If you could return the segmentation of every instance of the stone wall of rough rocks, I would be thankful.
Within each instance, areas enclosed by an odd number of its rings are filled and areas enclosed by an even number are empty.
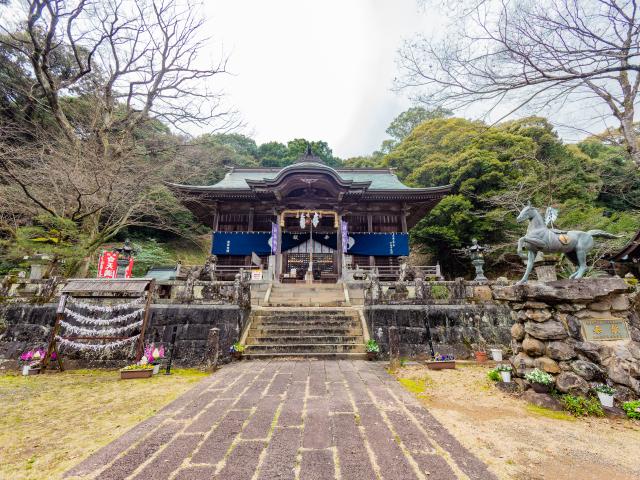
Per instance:
[[[430,355],[429,340],[430,334],[435,351],[440,353],[455,354],[457,358],[468,358],[473,356],[471,345],[476,344],[484,344],[488,347],[502,347],[506,350],[510,343],[510,329],[512,322],[508,307],[504,305],[478,304],[462,304],[458,305],[369,305],[364,309],[370,336],[380,344],[383,355],[388,354],[388,327],[397,326],[400,339],[400,353],[404,356],[414,356],[422,354]]]
[[[630,306],[631,293],[627,284],[619,278],[590,278],[577,280],[563,280],[545,283],[531,282],[527,284],[494,288],[493,293],[495,300],[508,304],[512,311],[513,324],[511,331],[513,355],[511,361],[517,376],[522,376],[531,369],[538,368],[555,376],[556,389],[564,393],[586,393],[597,383],[609,382],[617,391],[616,398],[620,401],[640,396],[640,319],[637,312]],[[580,319],[621,319],[626,323],[631,337],[627,340],[586,341]]]
[[[229,357],[229,346],[239,339],[246,314],[235,305],[211,305],[153,304],[151,310],[151,314],[145,338],[146,342],[159,342],[167,346],[171,339],[173,326],[177,326],[177,337],[174,359],[178,365],[197,365],[203,361],[209,330],[215,327],[220,329],[220,352],[222,362]],[[15,366],[20,353],[31,348],[46,346],[55,320],[55,304],[35,305],[24,303],[15,303],[0,308],[0,365]],[[69,361],[70,366],[121,366],[133,357],[132,351],[120,351],[96,357],[70,352],[65,353],[64,358]]]

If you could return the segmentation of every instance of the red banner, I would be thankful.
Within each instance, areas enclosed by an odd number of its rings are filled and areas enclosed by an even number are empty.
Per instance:
[[[117,266],[118,252],[108,252],[106,251],[101,254],[99,261],[97,278],[116,278],[117,270]]]
[[[125,271],[125,278],[131,278],[132,274],[133,264],[134,264],[134,260],[135,259],[131,258],[129,259],[129,263]]]

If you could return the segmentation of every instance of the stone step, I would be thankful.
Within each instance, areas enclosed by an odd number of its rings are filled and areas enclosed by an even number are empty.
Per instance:
[[[310,327],[330,329],[335,327],[340,328],[353,328],[359,326],[360,322],[353,320],[334,320],[328,319],[307,321],[309,320],[291,319],[285,319],[271,318],[269,319],[263,319],[259,321],[252,322],[252,327],[258,328],[259,327]]]
[[[251,317],[253,321],[257,322],[269,320],[296,321],[303,322],[325,321],[346,322],[356,321],[359,320],[359,316],[343,315],[311,315],[303,316],[305,315],[281,314],[275,314],[271,315],[255,315]]]
[[[308,326],[301,327],[297,326],[293,327],[267,326],[252,326],[249,331],[248,335],[250,336],[265,335],[272,336],[315,335],[321,335],[325,334],[336,335],[362,335],[362,329],[359,325],[350,327],[336,326],[328,328],[324,327]]]
[[[247,339],[247,345],[279,344],[295,345],[302,344],[364,344],[363,335],[316,335],[294,336],[283,336],[261,335],[253,336],[250,334]]]
[[[278,353],[274,352],[262,353],[247,353],[246,350],[242,357],[248,360],[254,359],[255,360],[264,360],[273,358],[284,359],[312,359],[333,360],[337,359],[352,360],[363,360],[367,358],[366,353],[339,352],[341,353],[333,352],[319,352],[297,353]]]
[[[280,300],[276,300],[270,299],[267,306],[274,307],[297,307],[301,308],[308,307],[333,307],[348,306],[344,300],[340,301],[318,301],[312,298],[307,299],[297,299],[289,301]]]
[[[246,346],[245,353],[253,354],[254,353],[286,353],[290,354],[311,353],[341,353],[345,352],[360,353],[365,353],[365,344],[347,344],[333,343],[321,344],[307,343],[305,344],[250,344]]]

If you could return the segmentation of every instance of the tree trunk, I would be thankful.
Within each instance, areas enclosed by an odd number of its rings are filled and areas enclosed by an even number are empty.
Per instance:
[[[626,148],[635,164],[640,168],[640,149],[638,146],[638,142],[636,133],[634,129],[633,120],[633,109],[630,113],[628,110],[620,120],[622,133],[626,144]]]

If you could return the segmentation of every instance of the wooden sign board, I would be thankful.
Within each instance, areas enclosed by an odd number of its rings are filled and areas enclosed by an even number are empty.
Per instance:
[[[625,340],[630,339],[628,328],[624,320],[620,319],[599,319],[584,319],[580,320],[584,338],[588,341],[606,341]]]

